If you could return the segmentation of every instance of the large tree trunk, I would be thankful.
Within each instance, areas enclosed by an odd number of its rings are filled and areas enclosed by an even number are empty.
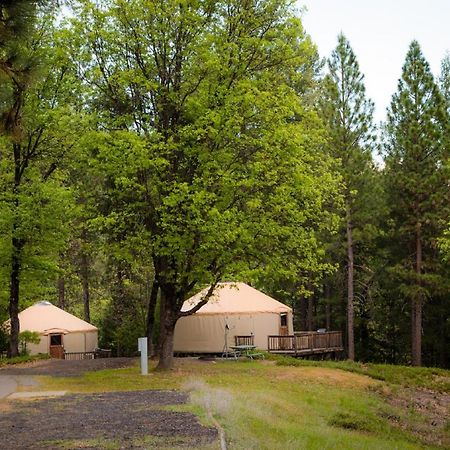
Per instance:
[[[348,293],[347,291],[347,328],[348,350],[348,359],[353,360],[355,359],[354,339],[354,268],[353,241],[353,236],[350,206],[347,202],[346,226],[347,242],[348,275],[347,282]]]
[[[149,356],[153,356],[155,354],[155,350],[152,339],[153,332],[154,328],[155,316],[155,312],[159,287],[157,280],[155,279],[153,283],[149,299],[147,311],[147,318],[146,333],[148,344],[148,352]]]
[[[411,324],[412,326],[412,366],[421,366],[422,362],[421,357],[422,311],[422,295],[420,291],[418,294],[412,298],[412,312],[411,316],[412,320]],[[416,272],[420,289],[420,278],[422,270],[422,250],[421,227],[420,223],[417,223],[416,228]]]
[[[157,368],[157,370],[168,370],[173,368],[173,355],[174,333],[175,325],[178,318],[178,312],[175,307],[176,303],[175,291],[167,287],[163,289],[161,286],[161,295],[160,332],[160,338],[159,361]]]

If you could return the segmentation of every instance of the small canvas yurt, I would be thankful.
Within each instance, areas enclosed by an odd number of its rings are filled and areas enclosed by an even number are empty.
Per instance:
[[[251,336],[257,349],[267,350],[269,335],[293,335],[293,324],[292,309],[276,300],[244,283],[236,283],[228,282],[219,284],[210,300],[193,315],[183,317],[178,320],[175,328],[174,345],[174,351],[180,353],[218,353],[235,344],[235,336]],[[188,311],[200,301],[208,290],[207,288],[183,303],[182,311]]]
[[[61,358],[64,352],[92,352],[98,345],[98,329],[94,326],[63,310],[53,305],[50,302],[44,301],[35,304],[19,313],[20,332],[27,330],[39,333],[41,339],[39,344],[27,344],[30,354],[47,353],[51,356]]]

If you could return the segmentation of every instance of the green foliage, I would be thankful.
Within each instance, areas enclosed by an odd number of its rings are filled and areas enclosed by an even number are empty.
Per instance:
[[[441,71],[439,79],[439,87],[442,95],[446,103],[447,113],[450,114],[450,52],[447,53],[442,61],[441,66]]]
[[[444,100],[436,84],[418,43],[413,40],[407,54],[397,92],[393,97],[388,116],[385,147],[386,183],[390,207],[390,274],[395,284],[392,294],[403,302],[412,301],[412,320],[418,317],[415,310],[425,304],[425,315],[429,322],[424,324],[432,328],[439,324],[443,338],[429,344],[436,349],[448,339],[448,327],[441,320],[442,309],[439,305],[449,294],[448,266],[442,264],[437,253],[438,238],[442,236],[444,225],[450,214],[450,196],[447,188],[449,181],[448,161],[449,155],[448,136],[449,118],[446,111]],[[412,334],[413,354],[419,355],[419,350],[414,351],[416,344],[420,346],[416,332]],[[425,354],[432,355],[435,350],[428,350]],[[416,324],[416,329],[420,330],[422,325]]]
[[[21,355],[28,355],[28,351],[27,346],[29,344],[39,344],[41,339],[39,333],[27,330],[20,332],[19,337],[19,341],[20,351]]]
[[[448,118],[445,112],[443,99],[434,81],[428,65],[422,54],[418,43],[414,41],[411,45],[403,69],[403,74],[398,86],[398,92],[394,95],[388,117],[386,151],[386,161],[388,181],[391,189],[393,211],[402,223],[398,228],[399,234],[411,235],[418,223],[423,229],[424,236],[434,236],[436,232],[436,218],[448,214],[448,203],[445,194],[444,184],[448,174],[444,164],[449,156],[443,136],[448,126]]]
[[[328,239],[328,256],[338,268],[337,272],[328,276],[324,282],[323,292],[317,289],[316,296],[326,303],[328,308],[341,309],[341,304],[346,303],[347,318],[335,315],[334,326],[343,329],[347,324],[349,348],[354,346],[350,343],[356,340],[356,356],[365,360],[370,354],[368,343],[370,333],[368,321],[372,302],[377,288],[375,275],[376,267],[379,258],[375,249],[382,234],[381,226],[383,219],[384,197],[380,175],[372,159],[375,140],[375,128],[373,124],[374,103],[365,96],[364,76],[360,71],[356,56],[344,34],[339,34],[337,46],[328,61],[328,73],[322,81],[320,102],[320,112],[328,130],[327,152],[338,161],[337,167],[341,177],[345,207],[337,211],[340,217],[339,233]],[[354,329],[355,338],[351,337]]]
[[[4,326],[0,326],[0,352],[6,352],[9,344],[9,339],[8,332]],[[0,322],[4,322],[1,320],[0,318]]]
[[[312,328],[345,329],[348,286],[349,246],[353,251],[355,337],[356,353],[359,360],[409,363],[409,311],[405,302],[420,297],[424,302],[424,342],[428,364],[448,365],[450,252],[448,177],[450,172],[449,156],[450,70],[449,55],[444,58],[437,87],[417,43],[412,43],[386,125],[382,130],[385,168],[376,167],[371,157],[376,147],[372,103],[366,96],[363,76],[349,41],[340,34],[324,79],[319,81],[320,60],[290,1],[265,0],[259,2],[221,1],[83,0],[69,3],[74,8],[66,18],[55,20],[55,2],[23,0],[0,3],[0,28],[0,323],[7,319],[13,261],[20,262],[20,309],[39,299],[55,302],[81,317],[85,311],[82,298],[91,306],[91,321],[100,326],[101,345],[121,354],[134,354],[137,336],[144,335],[151,288],[159,283],[160,293],[153,337],[157,341],[167,304],[176,317],[184,299],[208,284],[223,280],[246,280],[294,307],[297,326],[304,327],[308,300],[314,314]],[[413,258],[417,226],[423,239],[423,268],[418,275]]]
[[[101,5],[86,1],[80,3],[70,24],[67,46],[78,66],[79,75],[87,81],[87,103],[98,115],[97,131],[85,139],[88,160],[101,195],[93,199],[99,213],[91,225],[102,231],[121,254],[113,256],[120,267],[128,264],[124,241],[133,242],[132,255],[140,245],[152,263],[173,323],[186,296],[204,285],[231,278],[251,278],[296,279],[304,288],[310,276],[319,278],[332,267],[325,260],[321,236],[334,230],[337,218],[326,206],[339,200],[333,162],[322,150],[324,130],[315,112],[303,103],[297,92],[313,85],[311,77],[317,64],[316,52],[288,2],[268,1],[254,3],[194,2],[187,4],[174,1],[165,2],[163,7],[156,1],[105,2]]]

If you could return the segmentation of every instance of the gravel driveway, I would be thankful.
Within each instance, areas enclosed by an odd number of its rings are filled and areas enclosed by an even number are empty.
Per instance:
[[[217,438],[217,429],[202,426],[192,413],[167,410],[162,408],[169,405],[180,405],[186,403],[188,399],[187,394],[174,391],[144,391],[118,392],[84,395],[79,394],[31,401],[14,401],[12,410],[0,413],[1,448],[8,449],[104,448],[107,443],[115,445],[119,448],[156,448],[142,443],[142,439],[149,436],[169,439],[173,443],[173,438],[177,437],[179,441],[178,447],[188,446],[194,449],[214,442]],[[94,444],[88,444],[93,440]]]
[[[149,390],[143,391],[113,392],[93,394],[72,394],[54,398],[44,398],[32,400],[0,400],[0,449],[16,450],[41,449],[126,449],[199,448],[216,444],[218,437],[217,429],[201,425],[196,416],[191,413],[171,410],[170,405],[182,405],[188,402],[188,394],[176,391]],[[78,376],[88,371],[126,367],[137,363],[136,358],[110,358],[104,359],[80,361],[44,360],[25,365],[0,368],[0,379],[6,380],[33,379],[32,375],[45,375],[65,377]]]
[[[39,360],[29,363],[0,367],[0,375],[43,375],[67,377],[79,376],[86,372],[107,369],[115,369],[128,367],[138,363],[138,358],[101,358],[90,360],[65,360],[55,359]]]

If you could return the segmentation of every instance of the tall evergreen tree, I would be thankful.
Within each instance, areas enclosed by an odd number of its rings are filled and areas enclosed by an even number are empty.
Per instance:
[[[445,104],[417,41],[413,41],[410,45],[403,68],[397,91],[394,95],[388,112],[386,152],[386,176],[392,217],[394,224],[393,239],[400,244],[397,252],[398,261],[394,268],[394,272],[399,283],[401,294],[411,302],[411,346],[412,364],[417,366],[422,364],[422,315],[424,302],[440,284],[435,281],[438,274],[434,264],[436,249],[436,240],[442,232],[442,223],[449,215],[450,194],[448,173],[445,167],[445,160],[449,157],[445,142],[445,130],[448,126],[448,118],[445,108]]]
[[[440,89],[445,101],[448,115],[450,112],[450,52],[447,52],[441,63],[441,71],[439,79],[439,85]]]
[[[374,107],[373,102],[366,98],[364,82],[364,76],[360,71],[356,57],[348,41],[342,33],[338,37],[338,44],[328,61],[328,69],[329,73],[324,80],[324,98],[322,106],[322,113],[328,127],[330,136],[329,147],[331,155],[340,160],[340,171],[344,182],[345,214],[343,218],[345,226],[345,242],[347,266],[347,324],[348,356],[352,361],[355,357],[354,334],[354,301],[355,289],[354,285],[355,249],[354,230],[359,226],[357,217],[364,208],[364,193],[370,184],[373,173],[373,168],[371,154],[371,145],[374,138],[373,134],[374,128],[372,119]]]

